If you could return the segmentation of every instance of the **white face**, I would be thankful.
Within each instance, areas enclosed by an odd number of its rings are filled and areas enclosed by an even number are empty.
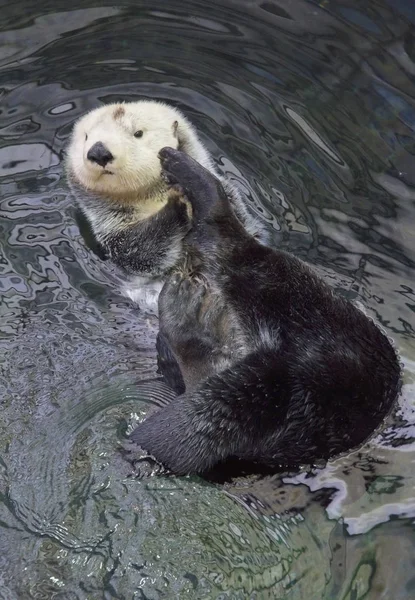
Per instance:
[[[68,152],[68,164],[80,184],[86,188],[109,196],[130,198],[144,193],[160,181],[161,166],[158,154],[163,147],[178,147],[177,131],[179,115],[173,108],[154,102],[143,101],[134,103],[114,104],[101,107],[85,115],[75,124]]]

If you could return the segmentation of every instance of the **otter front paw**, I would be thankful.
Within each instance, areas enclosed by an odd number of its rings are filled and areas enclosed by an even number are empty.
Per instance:
[[[199,220],[204,218],[214,205],[219,203],[221,200],[226,199],[226,195],[220,182],[213,174],[188,155],[186,153],[170,148],[164,148],[159,152],[159,156],[162,166],[162,176],[170,185],[181,186],[183,192],[191,202],[193,209],[194,216]]]
[[[211,180],[216,181],[215,177],[201,165],[187,154],[181,151],[170,148],[164,148],[159,152],[159,156],[162,167],[162,178],[170,185],[180,184],[186,193],[197,192],[199,187]]]

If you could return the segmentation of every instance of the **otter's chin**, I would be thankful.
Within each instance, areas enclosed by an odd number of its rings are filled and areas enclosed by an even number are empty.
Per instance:
[[[91,168],[90,166],[86,166],[88,167],[85,167],[85,174],[87,178],[91,178],[95,181],[98,182],[103,176],[110,175],[115,175],[114,171],[111,171],[107,169],[101,168]]]

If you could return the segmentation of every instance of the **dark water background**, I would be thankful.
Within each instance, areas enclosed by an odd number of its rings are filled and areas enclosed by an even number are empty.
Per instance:
[[[415,4],[409,0],[324,1],[282,0],[107,2],[42,0],[38,2],[1,2],[0,39],[0,284],[1,288],[0,439],[0,599],[202,599],[407,600],[415,598],[415,345],[414,320],[415,238]],[[113,100],[164,99],[180,107],[195,123],[222,170],[240,183],[256,210],[274,233],[274,242],[317,265],[332,284],[351,299],[358,300],[398,345],[405,368],[405,383],[397,412],[367,446],[310,473],[216,486],[195,478],[127,479],[116,448],[126,431],[150,408],[138,400],[133,381],[155,375],[155,322],[127,303],[117,291],[118,274],[84,245],[61,166],[72,123],[88,109]]]

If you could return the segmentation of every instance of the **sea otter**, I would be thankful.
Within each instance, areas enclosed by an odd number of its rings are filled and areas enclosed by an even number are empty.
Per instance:
[[[109,104],[93,110],[79,119],[75,125],[68,148],[66,167],[69,185],[99,244],[101,253],[107,256],[123,270],[127,278],[123,292],[146,311],[157,312],[157,303],[164,277],[178,261],[182,253],[182,241],[190,226],[190,205],[163,181],[158,153],[165,146],[178,147],[218,177],[212,158],[198,137],[195,129],[179,110],[157,101],[136,101],[138,102]],[[220,177],[236,215],[249,232],[265,243],[268,236],[265,229],[248,210],[237,189],[224,179]]]
[[[276,468],[281,466],[294,467],[326,459],[360,444],[369,437],[391,409],[398,395],[400,386],[400,365],[394,348],[377,326],[352,304],[336,294],[303,262],[290,254],[261,245],[240,223],[231,208],[229,197],[220,180],[212,173],[183,152],[167,147],[160,152],[164,175],[176,195],[187,198],[192,207],[192,226],[184,241],[186,258],[167,279],[159,299],[160,332],[168,350],[176,360],[184,379],[185,393],[177,396],[166,386],[153,390],[158,397],[165,396],[165,406],[140,424],[131,435],[131,440],[147,451],[175,474],[203,473],[231,457]]]

